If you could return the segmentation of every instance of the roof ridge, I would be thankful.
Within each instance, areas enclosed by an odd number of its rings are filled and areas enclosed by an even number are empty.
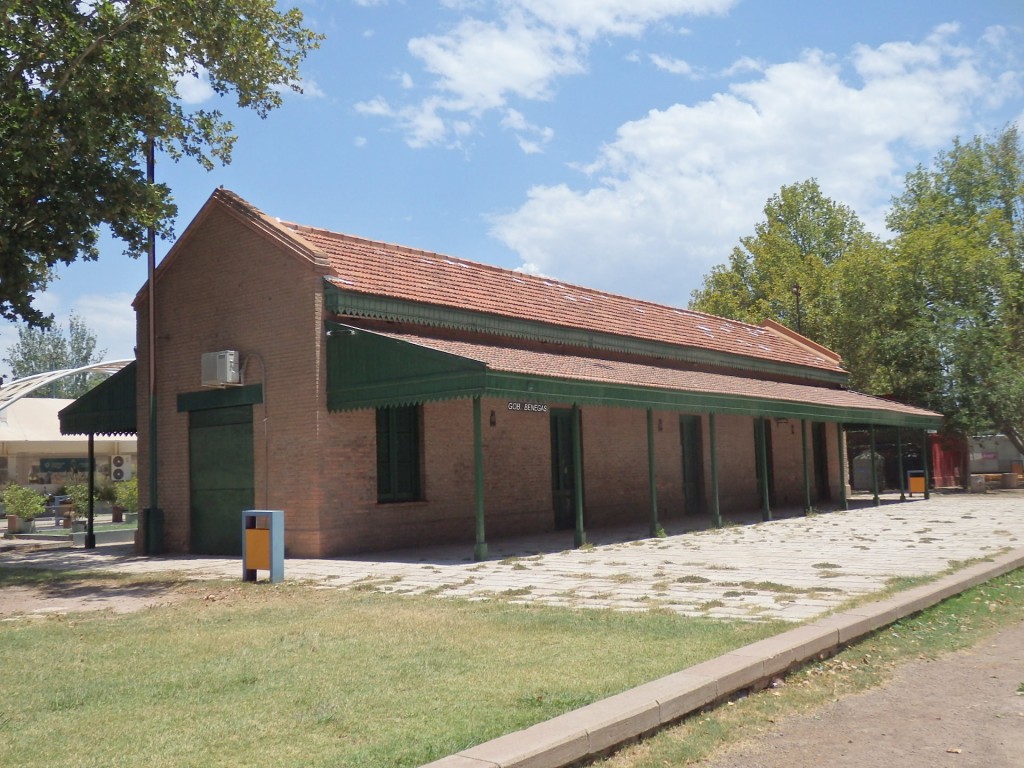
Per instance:
[[[460,263],[494,272],[536,281],[553,283],[564,288],[578,291],[594,296],[600,296],[637,305],[661,309],[718,322],[724,322],[756,330],[761,329],[760,325],[744,321],[718,316],[689,308],[626,295],[569,282],[557,277],[509,268],[430,250],[412,247],[377,239],[340,232],[326,228],[279,220],[279,224],[287,228],[292,228],[300,235],[305,232],[326,236],[340,241],[375,245],[401,253],[426,257],[433,257],[443,261]]]

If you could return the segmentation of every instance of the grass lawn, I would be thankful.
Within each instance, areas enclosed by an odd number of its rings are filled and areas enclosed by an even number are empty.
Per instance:
[[[151,768],[194,766],[416,766],[569,710],[776,633],[792,625],[689,619],[665,612],[623,613],[516,605],[501,599],[483,602],[392,595],[287,584],[224,582],[168,584],[187,596],[176,603],[126,615],[84,613],[0,622],[0,644],[6,660],[0,699],[0,766],[144,766]],[[0,571],[0,587],[70,577]],[[85,589],[112,583],[90,576],[77,578]]]

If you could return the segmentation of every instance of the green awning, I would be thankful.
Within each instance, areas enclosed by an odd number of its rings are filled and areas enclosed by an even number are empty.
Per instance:
[[[541,347],[521,348],[469,341],[375,331],[329,322],[327,344],[327,405],[333,411],[395,406],[458,398],[487,397],[542,403],[571,403],[609,407],[651,408],[692,413],[711,413],[937,429],[941,424],[941,414],[841,389],[740,377],[605,358],[591,358]]]
[[[100,383],[59,412],[60,430],[63,435],[88,434],[129,435],[137,433],[136,385],[137,379],[137,363],[133,361]]]

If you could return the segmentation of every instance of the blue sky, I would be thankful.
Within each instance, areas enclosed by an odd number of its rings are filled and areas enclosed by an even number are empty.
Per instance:
[[[216,186],[224,185],[266,212],[283,219],[430,250],[678,306],[761,218],[763,205],[781,186],[816,177],[826,195],[853,208],[871,229],[884,235],[884,214],[907,172],[950,146],[954,138],[997,132],[1012,121],[1024,124],[1024,4],[1019,0],[335,0],[295,0],[310,26],[328,37],[303,65],[304,95],[292,95],[265,120],[218,103],[202,82],[180,83],[182,99],[198,108],[218,106],[233,117],[239,137],[231,165],[206,172],[192,162],[158,158],[157,175],[173,189],[181,232]],[[123,257],[118,242],[105,238],[101,259],[66,268],[37,302],[65,325],[70,310],[83,317],[110,358],[133,357],[134,314],[129,304],[146,277],[146,263]],[[16,339],[17,326],[0,323],[0,358]],[[159,242],[158,260],[172,243]]]

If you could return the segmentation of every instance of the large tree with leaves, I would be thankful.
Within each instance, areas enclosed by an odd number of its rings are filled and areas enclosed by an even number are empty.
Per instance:
[[[691,308],[756,324],[769,317],[836,351],[848,360],[863,360],[866,352],[864,319],[875,316],[868,309],[878,296],[873,283],[860,280],[858,273],[873,277],[877,266],[885,261],[885,246],[866,230],[853,210],[825,196],[815,179],[785,186],[765,203],[764,220],[755,225],[755,234],[740,239],[740,245],[734,248],[727,265],[715,267],[692,297]],[[848,273],[852,278],[847,285],[844,278]],[[863,387],[867,379],[855,382]]]
[[[952,149],[939,154],[931,167],[919,167],[907,176],[905,191],[895,200],[887,224],[897,234],[893,244],[895,260],[906,275],[904,299],[917,324],[915,347],[933,349],[939,366],[933,387],[933,403],[946,414],[949,428],[966,435],[993,428],[1005,434],[1024,453],[1024,148],[1017,128],[1011,126],[991,138],[976,137],[969,142],[954,141]]]
[[[954,142],[951,150],[939,154],[931,167],[920,166],[907,176],[904,192],[894,200],[887,222],[896,237],[886,244],[866,233],[851,210],[823,198],[813,180],[784,188],[765,205],[765,220],[734,250],[728,265],[713,269],[693,297],[692,308],[756,323],[769,316],[797,329],[794,285],[801,285],[802,332],[842,354],[856,388],[937,409],[946,415],[946,429],[964,435],[995,429],[1003,433],[1024,453],[1024,148],[1016,128],[1010,127],[993,137]]]
[[[27,326],[19,328],[18,341],[9,348],[3,362],[7,363],[15,379],[57,370],[75,369],[103,361],[104,350],[96,350],[96,336],[81,318],[72,313],[69,319],[67,336],[59,327],[44,328]],[[103,377],[81,373],[57,381],[51,388],[38,390],[29,396],[44,397],[78,398]]]
[[[149,226],[166,236],[175,212],[167,186],[147,183],[146,158],[148,142],[175,159],[188,155],[209,169],[215,161],[229,162],[234,138],[232,125],[218,110],[185,110],[175,88],[182,77],[205,75],[217,95],[234,94],[237,104],[264,116],[282,102],[282,90],[299,89],[299,65],[320,37],[303,27],[299,10],[279,12],[272,0],[16,0],[6,4],[0,34],[0,317],[43,325],[50,319],[33,306],[32,294],[46,287],[56,264],[97,258],[98,226],[105,225],[126,244],[126,253],[136,257],[145,251]]]

